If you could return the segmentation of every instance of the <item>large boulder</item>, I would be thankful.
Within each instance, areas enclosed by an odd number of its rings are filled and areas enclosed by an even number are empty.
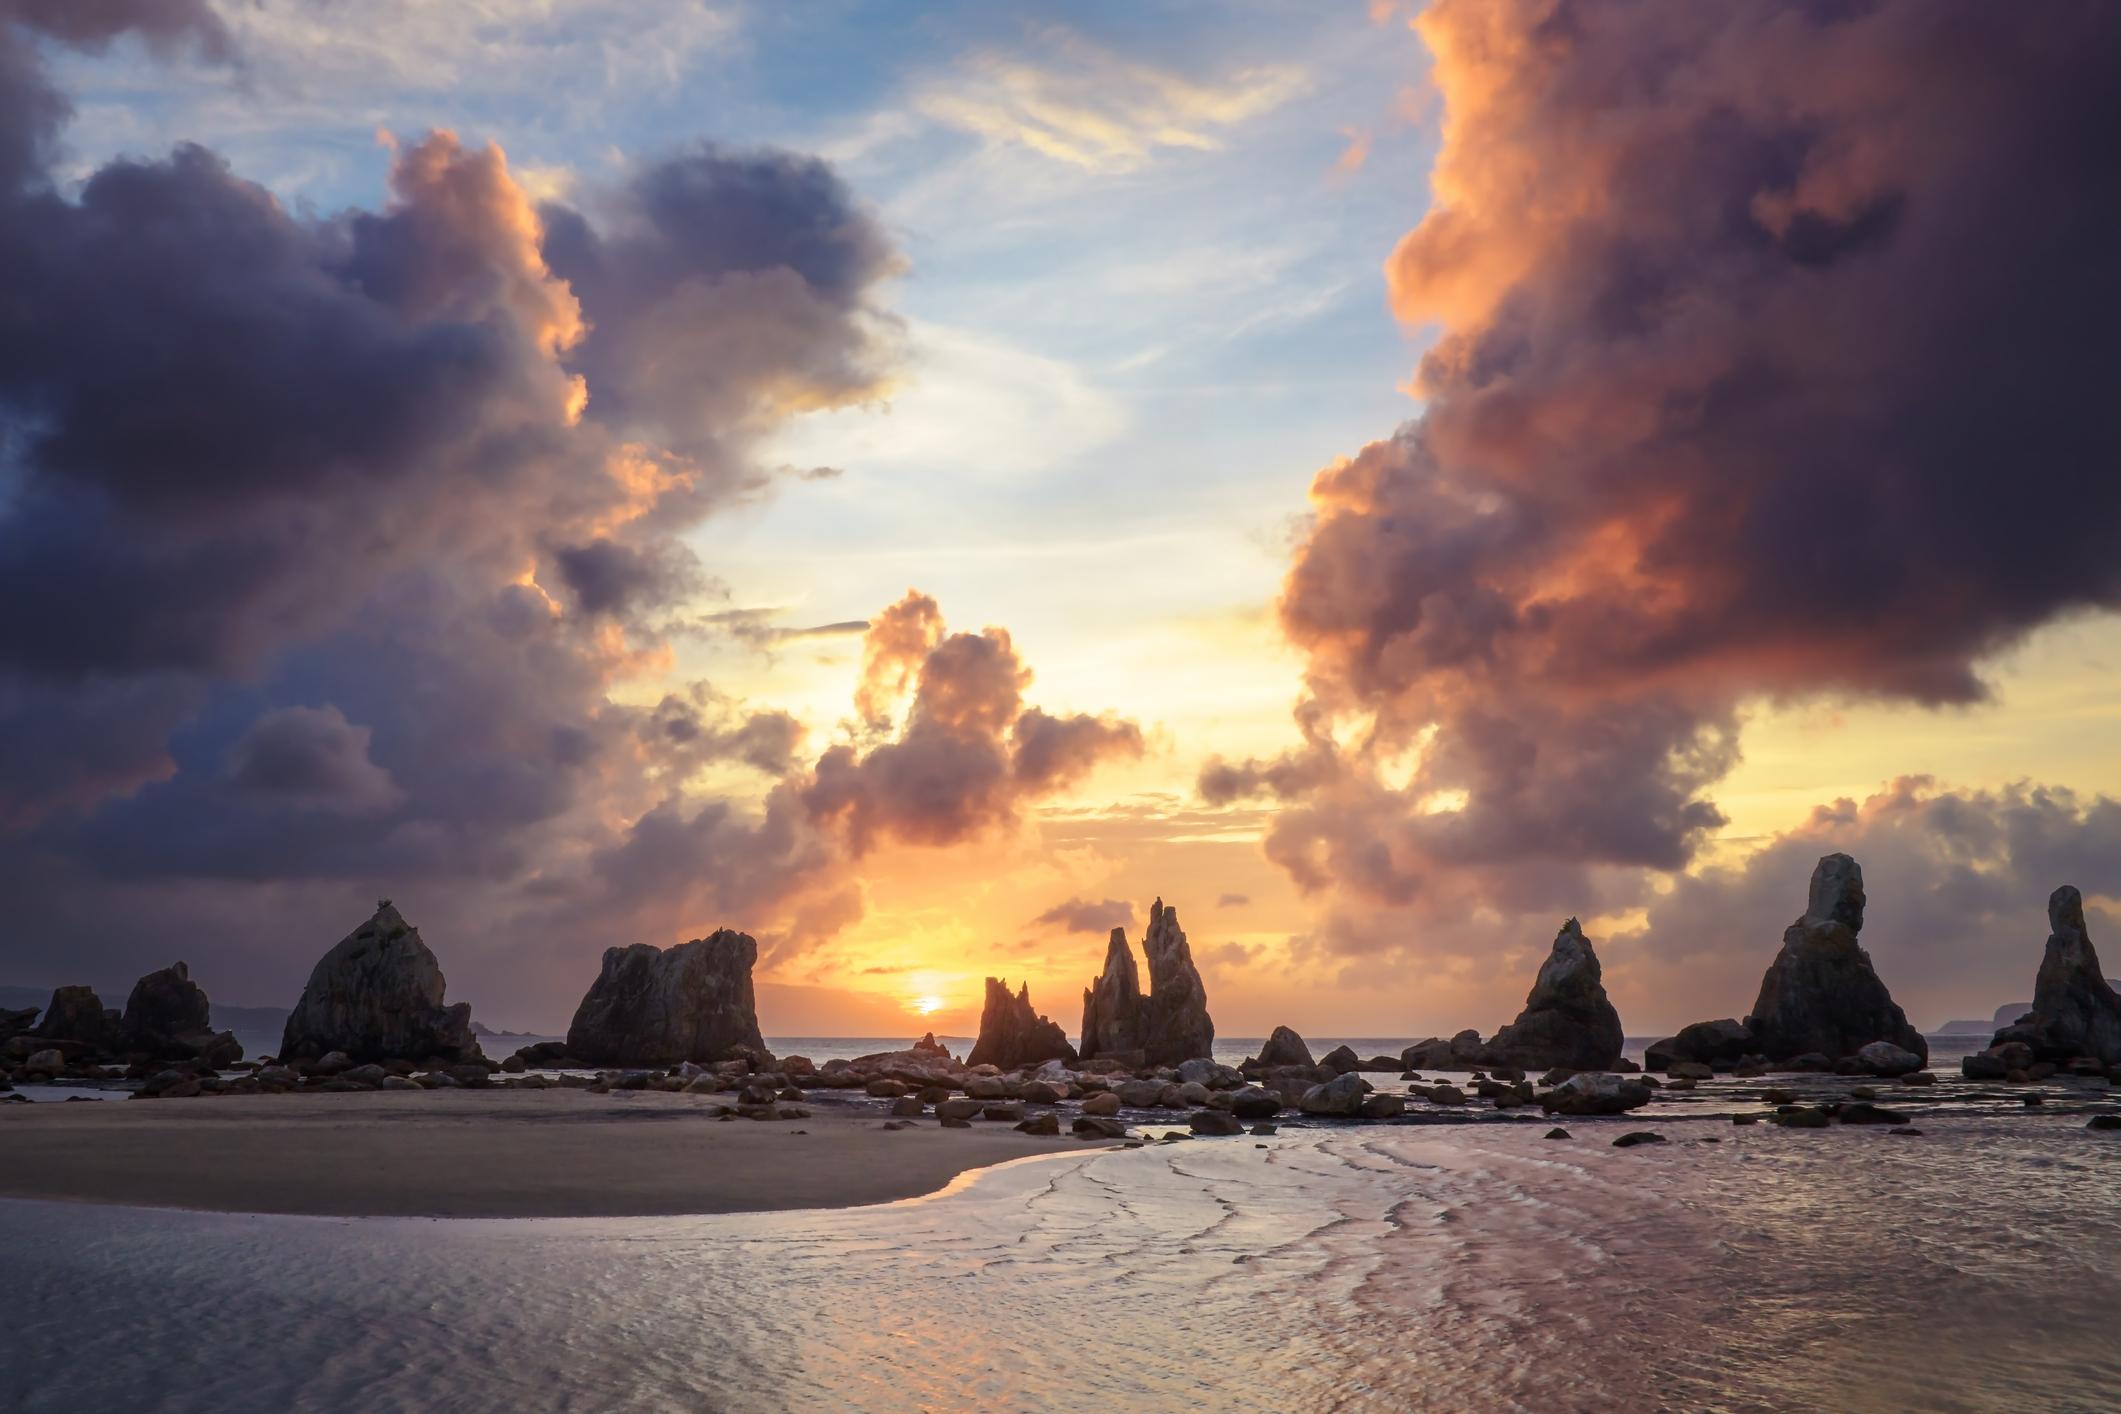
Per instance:
[[[702,1064],[767,1054],[757,1019],[752,977],[758,946],[750,935],[722,928],[710,936],[663,949],[645,943],[605,949],[599,974],[576,1010],[566,1037],[567,1052],[593,1065],[666,1066],[691,1061]]]
[[[1467,1028],[1448,1040],[1427,1038],[1404,1049],[1401,1055],[1401,1065],[1408,1070],[1464,1071],[1485,1068],[1489,1063],[1486,1046],[1477,1031]]]
[[[41,1040],[65,1043],[77,1053],[100,1055],[112,1052],[122,1032],[120,1012],[105,1008],[94,988],[83,985],[58,987],[32,1034]]]
[[[1714,1066],[1731,1064],[1760,1051],[1759,1043],[1745,1024],[1735,1019],[1726,1018],[1690,1024],[1673,1037],[1654,1042],[1645,1052],[1645,1067],[1652,1070],[1668,1070],[1673,1065],[1690,1062]]]
[[[1525,1010],[1486,1045],[1490,1062],[1529,1070],[1562,1066],[1585,1070],[1607,1070],[1620,1060],[1624,1042],[1620,1018],[1604,991],[1599,961],[1575,917],[1562,925],[1528,995]]]
[[[969,1066],[991,1064],[1005,1070],[1034,1066],[1053,1058],[1075,1063],[1079,1057],[1058,1025],[1035,1011],[1028,999],[1027,983],[1012,995],[1003,980],[990,977],[985,980],[985,999],[978,1038],[965,1063]]]
[[[1277,1025],[1254,1062],[1255,1067],[1300,1066],[1310,1067],[1316,1063],[1303,1038],[1291,1028]]]
[[[190,978],[186,964],[180,960],[167,968],[141,976],[130,993],[121,1019],[121,1049],[157,1059],[203,1059],[219,1068],[242,1058],[242,1048],[231,1032],[213,1030],[209,998]]]
[[[2034,1004],[2025,1020],[1996,1033],[1995,1044],[2024,1039],[2041,1059],[2064,1061],[2085,1055],[2109,1064],[2121,1062],[2121,996],[2104,976],[2086,928],[2080,891],[2066,884],[2053,892],[2047,905],[2051,930],[2036,981]]]
[[[1348,1116],[1360,1113],[1364,1098],[1371,1092],[1371,1085],[1354,1072],[1347,1072],[1331,1081],[1311,1087],[1303,1092],[1297,1106],[1306,1114]]]
[[[372,917],[320,958],[286,1023],[278,1058],[311,1060],[342,1051],[357,1064],[396,1059],[458,1062],[482,1059],[477,1039],[471,1034],[469,1003],[445,1004],[446,980],[433,953],[388,900],[383,900]]]
[[[1141,1051],[1144,998],[1135,961],[1123,928],[1114,927],[1111,932],[1103,972],[1092,987],[1085,989],[1080,1054],[1083,1059]]]
[[[1786,930],[1781,950],[1764,975],[1759,995],[1745,1024],[1769,1060],[1779,1062],[1814,1051],[1833,1058],[1850,1057],[1872,1041],[1888,1041],[1927,1062],[1928,1044],[1893,1000],[1858,940],[1866,901],[1860,867],[1851,856],[1836,853],[1820,858],[1812,876],[1807,911]]]
[[[1174,1066],[1190,1058],[1211,1056],[1215,1029],[1207,1008],[1204,985],[1196,968],[1174,908],[1167,908],[1159,897],[1152,906],[1144,942],[1151,987],[1143,1007],[1142,1044],[1148,1064]]]
[[[1653,1093],[1648,1084],[1618,1075],[1601,1073],[1583,1073],[1569,1078],[1540,1097],[1540,1103],[1545,1112],[1569,1115],[1610,1115],[1623,1113],[1650,1103]]]

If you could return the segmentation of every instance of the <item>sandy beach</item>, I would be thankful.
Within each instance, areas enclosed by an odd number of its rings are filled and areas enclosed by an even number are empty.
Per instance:
[[[880,1204],[933,1192],[968,1170],[1031,1155],[1093,1148],[1074,1137],[1040,1138],[998,1123],[945,1131],[930,1118],[904,1130],[886,1130],[878,1117],[820,1113],[796,1122],[718,1121],[701,1097],[651,1092],[499,1091],[243,1096],[205,1101],[0,1105],[0,1196],[251,1213],[418,1217],[603,1217],[731,1213]]]

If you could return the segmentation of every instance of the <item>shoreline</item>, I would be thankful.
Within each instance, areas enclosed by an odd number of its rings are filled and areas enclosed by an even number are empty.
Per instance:
[[[1000,1123],[950,1131],[930,1121],[886,1131],[879,1116],[818,1112],[801,1121],[768,1123],[713,1118],[700,1097],[650,1092],[502,1091],[234,1096],[203,1104],[142,1102],[0,1106],[0,1198],[265,1216],[439,1218],[661,1217],[864,1207],[933,1196],[972,1172],[1017,1159],[1089,1151],[1113,1143],[1027,1135]]]

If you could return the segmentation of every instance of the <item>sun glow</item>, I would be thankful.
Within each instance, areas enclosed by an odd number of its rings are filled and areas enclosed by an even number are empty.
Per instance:
[[[931,995],[925,995],[913,999],[910,1004],[911,1010],[919,1015],[930,1015],[942,1009],[946,1004],[945,999]]]

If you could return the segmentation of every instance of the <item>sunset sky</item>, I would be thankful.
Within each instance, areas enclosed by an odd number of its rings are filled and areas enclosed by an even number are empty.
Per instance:
[[[0,891],[0,983],[116,986],[181,956],[216,1001],[288,1005],[317,955],[392,896],[488,1025],[561,1030],[606,945],[756,934],[767,1035],[970,1032],[986,974],[1017,980],[1072,1033],[1112,925],[1138,940],[1154,897],[1178,906],[1221,1032],[1414,1037],[1506,1022],[1564,917],[1581,915],[1631,1035],[1744,1012],[1819,854],[1845,848],[1864,863],[1877,968],[1919,1026],[2028,998],[2054,886],[2083,888],[2095,939],[2121,948],[2121,493],[2113,415],[2118,14],[2107,6],[1431,4],[714,5],[638,0],[118,0],[0,0]]]

